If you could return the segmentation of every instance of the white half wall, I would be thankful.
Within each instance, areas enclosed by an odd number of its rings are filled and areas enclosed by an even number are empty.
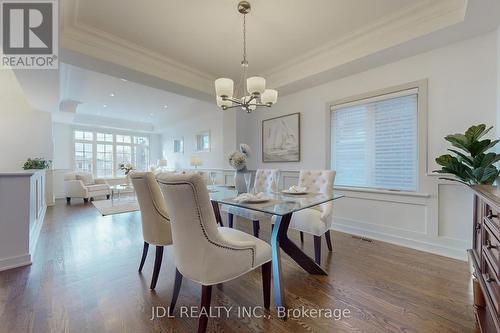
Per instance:
[[[427,161],[419,172],[418,193],[405,195],[395,193],[342,190],[346,197],[337,201],[335,207],[334,229],[369,237],[465,260],[467,248],[471,247],[472,212],[471,195],[467,188],[440,180],[434,175],[427,173],[437,168],[434,158],[445,152],[448,146],[443,137],[449,133],[462,132],[471,125],[481,123],[497,125],[497,33],[493,32],[488,34],[440,48],[289,95],[280,98],[277,104],[269,109],[262,109],[238,118],[238,140],[249,144],[254,152],[250,160],[250,168],[277,168],[288,171],[288,182],[296,181],[297,171],[303,169],[322,169],[327,167],[326,149],[328,141],[325,124],[327,104],[333,101],[425,79],[428,79],[428,97],[427,146],[423,147]],[[291,163],[263,163],[261,159],[261,120],[296,112],[301,112],[301,162]]]

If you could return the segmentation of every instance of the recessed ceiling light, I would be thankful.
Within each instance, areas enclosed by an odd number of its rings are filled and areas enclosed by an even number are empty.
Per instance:
[[[166,109],[169,107],[167,105],[163,105],[163,108]]]
[[[114,97],[116,95],[114,93],[110,93],[110,97]]]
[[[129,81],[127,79],[123,78],[121,78],[121,81],[125,82]]]
[[[108,106],[105,104],[103,104],[103,108],[106,108]]]

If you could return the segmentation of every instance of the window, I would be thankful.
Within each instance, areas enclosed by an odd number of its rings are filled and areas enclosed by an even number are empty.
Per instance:
[[[123,172],[119,170],[120,163],[131,163],[138,171],[146,171],[149,166],[149,137],[143,136],[126,135],[100,132],[95,132],[76,129],[74,132],[74,157],[76,170],[92,172],[97,177],[111,177],[122,176]]]
[[[201,133],[196,136],[196,147],[198,152],[203,152],[210,151],[210,133],[208,132],[203,132],[205,133]]]
[[[78,131],[78,130],[74,132],[74,136],[76,140],[80,140],[91,141],[93,140],[93,132],[85,131]]]
[[[113,142],[113,134],[101,133],[97,133],[97,141],[106,142]]]
[[[183,153],[184,151],[183,143],[183,139],[182,138],[178,138],[173,140],[173,152],[176,153]]]
[[[118,145],[117,143],[116,148],[116,164],[118,169],[119,165],[124,164],[132,163],[132,147],[129,145]]]
[[[93,148],[92,143],[75,142],[75,166],[77,170],[83,171],[92,172]]]
[[[362,187],[406,191],[417,191],[418,122],[417,105],[418,89],[411,89],[357,101],[331,106],[331,163],[332,169],[336,170],[336,184],[342,186]]]
[[[113,144],[101,144],[97,143],[96,164],[96,177],[113,177]]]

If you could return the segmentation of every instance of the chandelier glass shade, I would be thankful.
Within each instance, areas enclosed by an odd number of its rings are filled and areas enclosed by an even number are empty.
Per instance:
[[[243,59],[241,63],[242,68],[240,81],[237,87],[237,94],[234,93],[234,83],[232,79],[228,78],[219,78],[215,81],[216,101],[218,106],[225,110],[231,108],[240,107],[245,111],[249,113],[253,111],[258,107],[270,107],[277,102],[278,92],[273,89],[266,89],[266,82],[265,78],[259,76],[255,76],[247,78],[247,74],[248,64],[246,50],[246,16],[250,11],[251,7],[249,2],[245,1],[241,1],[238,5],[238,10],[243,16]],[[241,96],[234,96],[239,94]]]

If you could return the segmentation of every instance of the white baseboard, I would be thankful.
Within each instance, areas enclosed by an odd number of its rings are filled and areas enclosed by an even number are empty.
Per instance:
[[[30,254],[25,254],[27,255],[23,255],[9,258],[0,259],[0,271],[2,271],[15,268],[32,264],[31,258]]]
[[[422,251],[440,255],[456,259],[463,261],[467,261],[467,254],[465,249],[458,248],[454,248],[440,244],[419,240],[405,238],[397,235],[384,233],[350,225],[349,221],[344,219],[336,218],[331,229],[334,230],[372,239],[394,244]]]

